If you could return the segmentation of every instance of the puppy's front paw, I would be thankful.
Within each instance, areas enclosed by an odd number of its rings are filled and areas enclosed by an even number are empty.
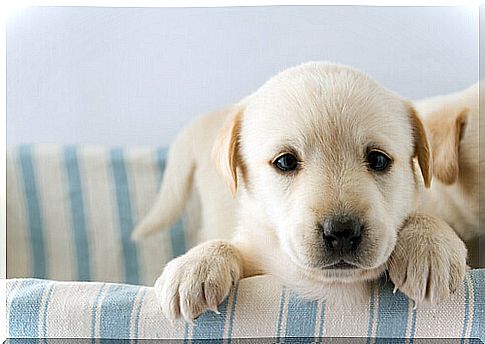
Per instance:
[[[454,293],[458,286],[462,283],[466,269],[467,250],[465,245],[448,224],[441,220],[427,215],[413,215],[406,223],[399,233],[398,241],[388,263],[389,275],[396,288],[418,303],[425,302],[436,304],[444,300]]]
[[[196,246],[185,254],[169,262],[155,284],[155,291],[158,301],[165,316],[172,321],[179,318],[181,314],[186,321],[191,322],[207,309],[217,312],[217,307],[229,293],[231,286],[239,280],[241,273],[241,267],[239,255],[236,248],[224,241],[212,241]]]

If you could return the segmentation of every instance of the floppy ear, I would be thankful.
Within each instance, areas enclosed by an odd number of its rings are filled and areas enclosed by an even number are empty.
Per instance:
[[[428,125],[433,155],[434,174],[436,178],[445,184],[450,185],[454,183],[458,177],[459,169],[459,152],[460,144],[467,122],[469,109],[465,108],[461,111],[455,113],[451,116],[435,116],[428,121]]]
[[[239,158],[239,148],[240,144],[239,139],[242,118],[244,107],[242,104],[237,104],[231,109],[227,119],[217,136],[212,150],[212,158],[219,172],[230,188],[234,196],[237,190],[238,184],[237,168],[240,163]]]
[[[413,131],[414,139],[414,156],[417,158],[423,178],[425,187],[428,188],[430,187],[432,178],[433,171],[433,167],[431,159],[431,153],[425,129],[422,122],[413,106],[410,106],[409,110],[410,114]]]

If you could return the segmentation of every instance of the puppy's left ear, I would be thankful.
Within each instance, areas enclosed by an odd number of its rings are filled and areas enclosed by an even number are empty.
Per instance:
[[[430,147],[424,126],[416,111],[413,106],[408,105],[413,130],[414,140],[414,156],[417,158],[423,178],[425,187],[428,188],[430,187],[433,173],[432,168],[432,164]]]
[[[212,151],[212,159],[214,162],[218,171],[229,186],[233,195],[236,193],[238,186],[238,180],[237,169],[240,164],[240,151],[240,134],[242,117],[245,107],[243,104],[235,104],[229,111],[227,119],[216,138]]]

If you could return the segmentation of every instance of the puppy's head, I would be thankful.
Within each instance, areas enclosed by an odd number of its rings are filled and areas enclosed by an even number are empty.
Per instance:
[[[327,278],[340,279],[364,278],[383,265],[394,248],[397,233],[405,218],[410,213],[417,180],[413,160],[417,157],[425,185],[429,187],[431,176],[428,144],[423,127],[411,106],[401,98],[386,90],[364,74],[347,67],[324,63],[309,63],[284,71],[270,80],[254,94],[236,106],[215,145],[213,153],[223,175],[235,192],[239,185],[246,196],[240,206],[254,209],[253,215],[273,228],[283,251],[292,261],[303,269]]]

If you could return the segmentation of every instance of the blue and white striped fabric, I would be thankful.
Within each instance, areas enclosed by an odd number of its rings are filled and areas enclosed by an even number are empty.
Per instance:
[[[319,338],[360,337],[364,343],[374,343],[376,338],[412,343],[417,338],[485,338],[485,270],[472,270],[454,298],[437,307],[422,306],[415,310],[412,303],[402,294],[392,294],[392,286],[382,283],[373,288],[368,303],[348,309],[331,309],[323,302],[304,302],[267,275],[242,280],[220,307],[221,315],[205,313],[192,326],[179,321],[174,327],[161,315],[152,288],[132,284],[152,285],[165,262],[190,248],[192,234],[180,222],[169,231],[137,244],[128,240],[134,224],[146,214],[155,198],[164,169],[166,150],[149,148],[118,148],[41,145],[9,147],[7,154],[7,277],[34,277],[39,279],[11,279],[7,281],[7,329],[10,340],[24,342],[30,338],[88,338],[115,339],[153,338],[186,339],[197,342],[204,339],[223,339],[228,342],[235,338],[267,338],[269,342],[311,342]],[[101,282],[57,282],[52,280]],[[115,284],[106,282],[119,282],[128,284]]]
[[[130,242],[130,235],[134,226],[148,211],[157,193],[165,165],[166,149],[143,148],[132,148],[128,149],[87,146],[25,145],[8,148],[7,155],[7,273],[8,278],[19,277],[48,278],[57,280],[102,281],[152,285],[160,273],[163,264],[175,256],[182,254],[189,243],[181,221],[170,230],[140,243]]]
[[[179,321],[172,325],[163,316],[156,302],[153,288],[121,284],[86,282],[57,282],[33,279],[12,279],[7,282],[7,325],[9,338],[38,338],[163,339],[188,339],[192,342],[208,339],[229,343],[236,338],[267,338],[266,342],[303,343],[318,342],[320,338],[339,338],[343,337],[360,338],[362,343],[388,342],[397,343],[411,343],[420,338],[453,338],[485,340],[485,270],[471,270],[454,297],[437,306],[419,306],[414,311],[413,304],[402,293],[393,294],[390,283],[376,283],[368,303],[354,306],[348,309],[332,309],[321,301],[308,302],[300,299],[269,276],[261,276],[241,280],[219,309],[220,315],[210,312],[205,313],[192,325]]]

